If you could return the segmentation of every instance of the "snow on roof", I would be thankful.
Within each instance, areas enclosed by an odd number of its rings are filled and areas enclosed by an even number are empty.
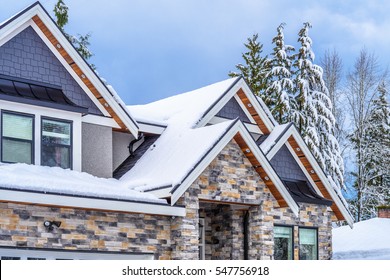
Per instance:
[[[232,78],[192,91],[173,96],[144,105],[126,106],[137,121],[141,121],[163,125],[176,124],[181,123],[188,127],[192,127],[201,119],[203,115],[230,87],[238,78]]]
[[[275,126],[271,133],[270,134],[260,145],[260,147],[264,154],[267,154],[273,147],[277,142],[280,136],[281,137],[285,131],[291,124],[292,123],[287,123],[285,124]]]
[[[127,200],[145,202],[162,203],[166,204],[165,200],[159,199],[152,195],[133,190],[127,187],[121,182],[115,179],[106,179],[93,176],[87,173],[74,171],[57,167],[49,167],[17,163],[15,164],[0,164],[0,188],[41,192],[61,194],[66,194],[78,196],[86,196],[100,198],[110,198],[122,200]]]
[[[145,153],[132,169],[122,176],[120,180],[128,186],[140,190],[148,190],[159,187],[174,186],[181,183],[187,175],[218,141],[236,120],[224,122],[214,125],[194,129],[172,124],[168,127],[158,139]]]
[[[332,229],[333,255],[333,259],[390,259],[390,219],[382,218],[374,218],[356,223],[355,222],[353,229],[348,226],[344,226]]]

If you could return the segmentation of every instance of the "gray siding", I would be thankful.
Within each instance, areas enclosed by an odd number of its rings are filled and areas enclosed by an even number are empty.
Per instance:
[[[97,125],[85,123],[82,123],[82,171],[86,172],[99,177],[112,178],[112,128],[104,126]]]
[[[113,132],[113,170],[114,170],[126,159],[127,159],[130,154],[128,148],[129,144],[134,138],[131,134],[118,132]],[[133,147],[136,148],[136,145]]]
[[[271,164],[277,173],[281,178],[288,179],[307,181],[306,177],[286,146],[284,144],[282,147],[272,159]]]
[[[247,116],[238,103],[235,99],[234,96],[232,99],[228,101],[225,105],[216,115],[216,116],[225,118],[230,119],[234,119],[239,118],[241,121],[246,122],[250,122],[249,118]]]
[[[12,76],[50,84],[60,86],[67,97],[76,104],[87,108],[90,113],[102,115],[101,113],[93,102],[72,77],[42,40],[31,27],[28,27],[2,46],[0,48],[0,74]]]

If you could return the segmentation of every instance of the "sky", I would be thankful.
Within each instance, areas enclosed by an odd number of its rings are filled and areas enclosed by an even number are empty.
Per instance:
[[[126,104],[143,104],[180,93],[188,91],[226,79],[229,71],[234,71],[236,64],[242,62],[241,54],[245,51],[244,42],[255,33],[259,33],[259,41],[264,44],[264,55],[272,52],[272,40],[280,23],[286,23],[285,32],[285,43],[298,47],[297,34],[304,22],[310,22],[313,26],[309,34],[313,41],[313,49],[316,56],[315,63],[319,64],[321,58],[326,50],[336,50],[342,58],[345,74],[352,69],[354,61],[362,48],[366,48],[377,56],[383,67],[387,67],[390,61],[388,53],[390,42],[390,18],[388,14],[390,7],[390,1],[380,0],[361,1],[357,0],[329,0],[325,1],[305,0],[286,1],[280,0],[145,0],[63,0],[69,8],[69,22],[65,29],[70,35],[91,33],[90,48],[94,55],[90,61],[95,64],[100,75],[113,85]],[[0,0],[0,23],[35,2],[33,0]],[[42,4],[53,17],[53,8],[57,0],[40,0]]]

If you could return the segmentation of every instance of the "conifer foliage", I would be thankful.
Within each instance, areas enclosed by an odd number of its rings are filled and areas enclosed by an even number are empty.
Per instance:
[[[294,122],[311,151],[325,172],[332,177],[339,187],[343,187],[343,179],[344,167],[338,142],[335,136],[335,119],[332,112],[332,103],[328,96],[328,90],[322,77],[323,73],[322,68],[314,63],[314,53],[312,49],[312,40],[309,36],[310,23],[306,22],[298,33],[299,48],[295,54],[294,47],[284,44],[284,30],[285,24],[281,24],[277,29],[277,34],[272,41],[274,45],[270,60],[265,56],[261,57],[263,45],[257,42],[257,34],[253,35],[245,46],[248,50],[243,55],[245,65],[239,64],[235,67],[242,73],[230,73],[231,77],[241,75],[246,79],[256,95],[262,98],[271,111],[275,119],[281,124],[288,122]]]
[[[68,13],[69,9],[67,5],[65,4],[63,0],[58,0],[53,10],[56,17],[56,22],[59,27],[63,32],[65,36],[72,44],[75,48],[85,60],[89,60],[94,54],[89,50],[90,43],[89,41],[91,34],[81,35],[79,33],[77,37],[69,34],[64,30],[64,26],[68,23],[69,18]],[[92,63],[91,66],[94,70],[96,68]]]
[[[239,72],[230,72],[229,75],[231,77],[235,77],[242,76],[247,82],[255,94],[263,98],[267,105],[269,104],[268,100],[264,93],[265,88],[267,87],[267,83],[269,70],[269,62],[267,56],[262,56],[263,48],[263,44],[258,42],[258,34],[254,34],[251,38],[247,38],[248,42],[244,44],[248,51],[242,54],[245,64],[237,64],[236,67]]]
[[[273,38],[272,42],[274,45],[272,56],[269,63],[270,67],[269,77],[269,85],[266,89],[265,94],[270,101],[269,108],[276,120],[280,123],[285,123],[287,120],[290,113],[291,109],[296,107],[294,98],[293,97],[294,85],[292,79],[292,58],[291,53],[295,50],[293,46],[285,45],[284,40],[284,34],[283,32],[285,24],[281,23],[277,29],[277,35]]]

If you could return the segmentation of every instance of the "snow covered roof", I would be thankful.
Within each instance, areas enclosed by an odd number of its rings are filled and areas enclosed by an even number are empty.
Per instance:
[[[287,130],[290,126],[291,128],[292,123],[288,123],[284,124],[275,126],[271,133],[268,136],[260,145],[260,147],[264,154],[267,154],[275,145],[281,137]]]
[[[347,226],[332,229],[333,255],[333,259],[367,259],[390,260],[390,219],[386,218],[375,218],[355,223],[353,229]]]
[[[170,97],[144,105],[139,105],[127,106],[127,107],[137,121],[141,121],[160,125],[181,124],[187,127],[193,127],[216,102],[241,78],[231,78],[226,80],[195,90]]]
[[[218,124],[194,129],[192,128],[186,128],[180,125],[171,124],[163,133],[152,146],[150,146],[143,156],[135,165],[131,170],[121,177],[120,181],[135,189],[144,191],[154,189],[160,187],[172,187],[181,183],[185,177],[218,141],[222,136],[231,126],[236,121],[228,121]]]
[[[133,190],[127,187],[121,182],[115,179],[106,179],[96,177],[84,172],[73,171],[68,169],[64,169],[57,167],[51,167],[23,164],[19,163],[13,164],[6,164],[0,163],[0,188],[13,189],[46,193],[67,194],[69,195],[102,198],[111,198],[121,200],[126,200],[166,204],[165,200],[156,198],[154,195]]]

